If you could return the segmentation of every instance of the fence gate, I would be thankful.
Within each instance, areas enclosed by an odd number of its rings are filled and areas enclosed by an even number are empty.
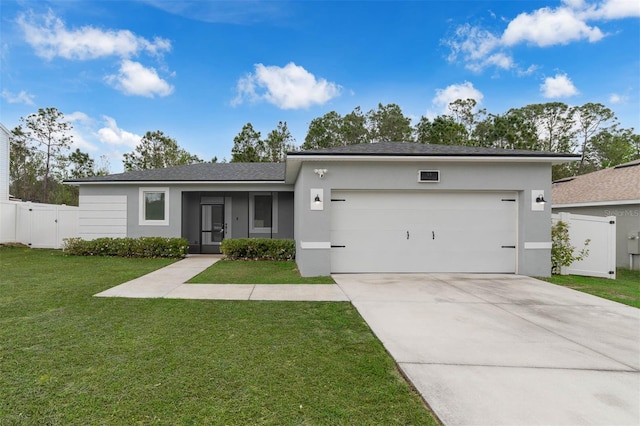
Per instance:
[[[3,210],[3,222],[14,220],[14,226],[10,223],[3,223],[2,242],[19,242],[34,248],[53,248],[58,249],[62,247],[63,238],[77,237],[79,233],[79,207],[60,205],[14,202],[5,202],[0,206]]]
[[[567,213],[552,214],[552,220],[554,224],[561,221],[569,225],[570,244],[575,247],[577,251],[583,248],[585,240],[589,239],[590,243],[587,247],[589,252],[587,257],[581,261],[577,261],[568,267],[561,268],[561,275],[571,274],[576,275],[600,277],[614,279],[616,278],[616,216],[603,217],[582,215]]]

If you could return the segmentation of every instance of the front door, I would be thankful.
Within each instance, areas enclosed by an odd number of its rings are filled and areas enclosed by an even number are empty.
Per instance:
[[[216,254],[220,253],[220,244],[224,237],[224,204],[201,204],[201,219],[200,224],[201,239],[200,253],[212,253]]]

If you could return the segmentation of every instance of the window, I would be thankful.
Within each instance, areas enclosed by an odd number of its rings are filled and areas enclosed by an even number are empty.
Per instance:
[[[250,193],[249,201],[250,229],[250,233],[277,233],[278,212],[277,203],[277,193],[263,192]]]
[[[169,188],[139,188],[139,225],[169,225]]]

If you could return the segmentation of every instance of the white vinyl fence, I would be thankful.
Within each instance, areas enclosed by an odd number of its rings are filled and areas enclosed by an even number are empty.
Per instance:
[[[566,213],[552,214],[552,220],[554,225],[558,220],[568,224],[571,244],[578,251],[584,247],[585,240],[591,240],[587,247],[589,252],[587,257],[581,261],[577,261],[568,267],[563,267],[561,271],[563,275],[575,275],[601,277],[615,279],[616,263],[616,220],[615,216],[604,217],[581,215]]]
[[[63,238],[79,237],[79,211],[78,207],[62,205],[58,205],[24,202],[2,201],[0,205],[0,243],[16,242],[24,244],[34,248],[62,248]]]

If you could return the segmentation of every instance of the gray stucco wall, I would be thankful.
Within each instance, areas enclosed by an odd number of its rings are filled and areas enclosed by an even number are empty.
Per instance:
[[[199,209],[183,208],[183,192],[211,192],[232,198],[232,217],[227,219],[232,221],[232,238],[261,237],[272,238],[293,238],[293,186],[283,184],[239,184],[195,185],[191,184],[183,185],[170,185],[159,183],[158,184],[80,185],[80,195],[123,195],[127,197],[127,236],[132,237],[150,236],[173,237],[182,237],[184,232],[182,224],[183,213],[190,215],[189,221],[199,221]],[[249,192],[278,192],[278,232],[273,234],[248,233],[249,197]],[[165,226],[154,225],[150,226],[140,225],[139,220],[139,187],[147,188],[152,187],[169,187],[169,224]]]
[[[525,243],[550,243],[551,214],[550,205],[546,204],[543,211],[531,211],[531,190],[543,190],[546,198],[551,198],[551,164],[545,163],[453,162],[418,161],[410,162],[306,162],[302,165],[295,187],[295,202],[296,216],[294,226],[297,244],[297,263],[302,274],[307,276],[326,275],[331,272],[330,249],[324,248],[302,249],[301,242],[330,242],[330,202],[325,202],[323,211],[310,211],[310,188],[323,188],[325,200],[329,201],[332,190],[360,189],[365,190],[410,190],[430,192],[435,191],[486,191],[509,190],[518,192],[518,218],[517,273],[532,276],[549,276],[551,271],[550,248],[525,249]],[[418,170],[440,170],[442,180],[438,183],[417,183]],[[322,180],[313,171],[317,168],[323,168],[328,170]]]
[[[628,248],[628,235],[631,231],[636,233],[640,232],[640,204],[629,204],[627,205],[617,205],[586,207],[569,207],[553,208],[553,213],[565,212],[575,214],[605,217],[612,216],[616,216],[616,267],[629,269],[630,263]],[[633,255],[633,270],[640,270],[640,255]]]

